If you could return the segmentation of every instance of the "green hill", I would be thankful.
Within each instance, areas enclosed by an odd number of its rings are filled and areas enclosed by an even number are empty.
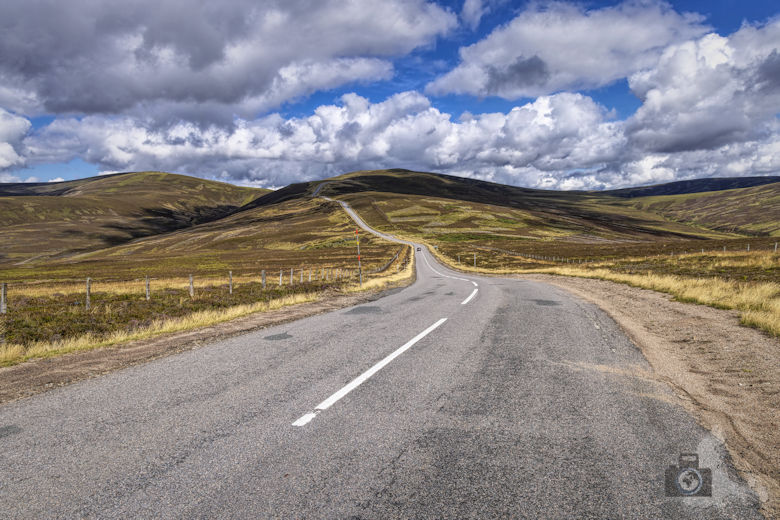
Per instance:
[[[640,197],[632,200],[632,205],[637,208],[659,214],[671,220],[714,230],[751,236],[780,236],[780,181],[759,186],[708,192],[675,195]]]
[[[641,187],[629,197],[611,192],[536,190],[430,173],[401,170],[384,170],[349,173],[326,181],[320,188],[320,194],[346,200],[372,225],[384,231],[424,240],[453,255],[485,251],[571,257],[619,256],[629,254],[653,254],[664,251],[692,251],[704,246],[713,248],[776,233],[778,225],[777,194],[780,183],[761,184],[755,179],[745,181],[746,187],[731,190],[697,192],[693,190],[719,189],[740,184],[740,179],[719,179],[715,182],[689,181],[654,187],[645,193],[693,192],[659,197],[640,196]],[[297,185],[286,194],[281,190],[274,197],[311,196],[319,182],[306,186]],[[697,243],[705,240],[716,241],[706,245]],[[262,204],[264,199],[260,197],[253,204]]]
[[[11,265],[88,251],[126,242],[139,237],[159,234],[222,218],[269,191],[242,187],[180,175],[157,172],[141,172],[110,175],[66,182],[38,184],[0,184],[0,221],[4,224],[0,234],[4,244],[0,254],[0,265]]]
[[[10,279],[109,271],[131,275],[142,273],[170,274],[184,268],[211,271],[295,266],[300,263],[347,262],[353,254],[348,231],[352,226],[338,205],[311,198],[316,194],[347,200],[375,229],[426,241],[454,258],[479,252],[485,256],[550,255],[575,258],[618,256],[721,247],[745,247],[740,243],[779,234],[780,182],[760,184],[767,179],[744,181],[748,187],[721,189],[742,183],[737,179],[703,180],[616,192],[557,191],[528,189],[445,175],[396,169],[354,172],[322,181],[294,184],[275,191],[250,189],[179,175],[151,172],[114,175],[61,183],[0,185],[0,217],[5,225],[0,234],[7,245],[0,254],[0,267]],[[366,237],[366,251],[379,262],[393,246]],[[698,193],[695,189],[720,189]],[[643,195],[671,192],[675,195]]]
[[[662,211],[659,203],[651,206],[645,203],[646,197],[618,197],[609,192],[559,191],[520,188],[476,180],[428,173],[399,170],[356,172],[329,179],[321,189],[321,194],[345,199],[361,210],[373,224],[388,231],[394,229],[424,237],[437,235],[446,241],[455,238],[451,234],[476,233],[525,238],[548,238],[582,240],[634,240],[731,238],[752,234],[747,230],[724,229],[719,222],[708,223],[706,216],[696,221],[670,218],[669,210]],[[691,201],[701,197],[734,197],[742,190],[753,190],[752,197],[759,193],[768,195],[756,200],[758,207],[772,203],[769,196],[780,184],[776,183],[761,187],[724,191],[720,195],[694,194],[672,196],[666,204],[671,207],[675,197]],[[777,220],[774,213],[749,215],[752,222],[769,222]],[[303,190],[298,186],[295,191],[300,194],[311,194],[311,189]],[[265,199],[261,198],[254,202],[259,205]]]

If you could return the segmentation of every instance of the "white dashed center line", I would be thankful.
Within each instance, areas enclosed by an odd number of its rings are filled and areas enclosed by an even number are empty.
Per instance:
[[[442,318],[380,361],[342,388],[333,394],[317,406],[313,412],[305,414],[292,424],[294,426],[303,426],[315,418],[318,413],[327,409],[360,385],[396,358],[445,322],[448,318]]]
[[[474,289],[472,293],[461,303],[461,305],[465,305],[466,304],[474,298],[474,296],[478,293],[478,289]]]

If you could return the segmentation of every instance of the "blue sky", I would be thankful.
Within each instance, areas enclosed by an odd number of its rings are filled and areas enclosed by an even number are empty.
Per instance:
[[[776,2],[700,1],[557,2],[373,0],[358,3],[324,0],[313,9],[308,2],[229,0],[213,11],[208,2],[185,3],[181,0],[104,2],[88,10],[48,0],[36,4],[13,0],[0,5],[0,19],[15,21],[0,37],[0,182],[81,178],[108,171],[168,170],[241,184],[274,187],[357,169],[400,167],[441,172],[525,186],[567,189],[599,189],[709,176],[776,175],[780,169],[778,117],[780,110],[780,24]]]

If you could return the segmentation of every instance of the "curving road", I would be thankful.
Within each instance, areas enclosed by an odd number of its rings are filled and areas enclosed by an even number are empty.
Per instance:
[[[462,275],[439,265],[425,248],[416,253],[417,280],[411,287],[391,292],[374,302],[233,338],[0,407],[0,517],[11,518],[759,518],[756,498],[725,462],[723,445],[687,415],[664,386],[632,374],[649,367],[641,354],[610,318],[597,308],[543,283]],[[664,471],[682,452],[698,452],[701,466],[713,469],[712,497],[664,497]]]

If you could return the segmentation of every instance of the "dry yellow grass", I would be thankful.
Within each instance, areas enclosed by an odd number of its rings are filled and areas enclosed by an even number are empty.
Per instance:
[[[119,331],[107,337],[100,338],[90,334],[57,342],[38,342],[28,346],[9,344],[0,347],[0,366],[6,366],[26,361],[35,358],[45,358],[77,351],[111,346],[130,341],[145,339],[163,334],[190,330],[220,323],[242,317],[253,313],[269,311],[283,307],[316,300],[319,296],[316,292],[289,296],[265,302],[234,306],[227,309],[200,311],[184,317],[154,322],[148,327],[132,332]]]
[[[704,253],[697,251],[670,256],[666,254],[647,256],[630,256],[620,257],[621,261],[628,262],[645,260],[649,258],[660,258],[673,262],[680,262],[690,259],[695,259],[704,256],[711,259],[709,264],[713,268],[732,268],[736,267],[743,268],[749,267],[765,269],[776,267],[778,263],[778,253],[764,250],[744,251],[709,251],[705,249]],[[608,267],[614,263],[615,259],[606,259],[599,261],[593,261],[587,265],[594,267]]]
[[[287,296],[266,302],[232,306],[226,309],[201,311],[182,317],[156,321],[147,327],[131,332],[119,331],[105,337],[88,334],[75,338],[54,342],[38,342],[26,346],[15,344],[0,345],[0,366],[11,366],[31,359],[51,357],[73,352],[117,345],[131,341],[145,339],[160,335],[196,329],[228,321],[259,312],[265,312],[288,306],[314,301],[322,297],[322,293],[311,292]],[[341,289],[342,292],[350,293],[380,289],[398,283],[411,277],[414,272],[414,262],[410,260],[402,271],[397,271],[394,263],[386,273],[366,277],[362,286],[356,283]],[[123,282],[106,285],[102,290],[138,292],[138,284]],[[188,280],[166,280],[167,286],[180,288],[189,284]],[[2,328],[3,324],[0,320],[0,337],[2,337]],[[111,312],[110,306],[103,312]],[[241,280],[234,277],[234,283]]]
[[[402,270],[396,272],[396,264],[391,265],[388,271],[390,274],[384,276],[365,279],[362,287],[358,284],[353,284],[342,290],[345,292],[355,292],[369,290],[380,290],[408,279],[415,274],[415,264],[414,257],[412,254],[411,259]]]

